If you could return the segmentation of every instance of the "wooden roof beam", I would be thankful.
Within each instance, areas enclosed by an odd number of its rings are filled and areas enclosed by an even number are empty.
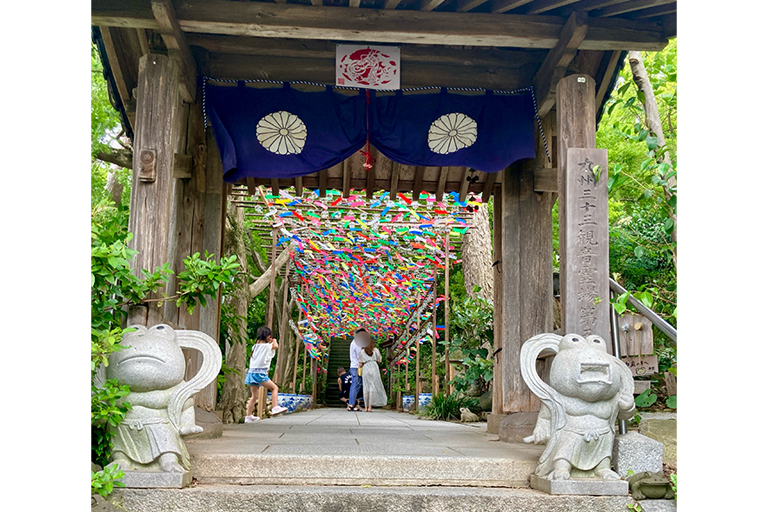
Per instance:
[[[385,4],[384,5],[384,9],[390,10],[394,10],[400,4],[401,0],[386,0]]]
[[[497,47],[552,48],[556,46],[564,24],[561,17],[534,15],[513,15],[501,16],[485,13],[425,12],[405,10],[348,9],[256,2],[234,2],[223,0],[186,0],[175,8],[179,26],[185,32],[237,35],[259,37],[383,43],[485,46]],[[661,27],[657,23],[619,19],[602,19],[591,22],[589,35],[580,49],[656,51],[663,49],[668,44]],[[143,0],[93,0],[91,21],[97,25],[160,29],[151,11]],[[494,0],[497,8],[524,5],[523,0]]]
[[[588,17],[585,12],[576,12],[571,14],[561,33],[559,42],[549,53],[542,64],[534,79],[534,83],[539,111],[539,116],[543,117],[554,107],[557,83],[564,76],[568,66],[576,55],[580,45],[584,41],[589,27],[587,23]]]
[[[677,0],[632,0],[627,2],[606,7],[599,10],[594,13],[594,17],[608,17],[620,15],[654,7],[662,6],[673,3]]]
[[[179,25],[173,5],[170,0],[152,0],[151,5],[153,15],[158,25],[157,30],[160,34],[171,58],[177,61],[181,70],[180,89],[183,99],[186,103],[194,104],[196,96],[197,72],[196,63],[182,31]]]

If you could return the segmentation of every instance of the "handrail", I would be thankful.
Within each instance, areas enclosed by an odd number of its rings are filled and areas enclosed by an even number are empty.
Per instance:
[[[675,346],[677,341],[677,332],[675,328],[653,311],[647,307],[630,293],[629,292],[628,302],[634,306],[638,311],[652,322],[658,329],[669,337]],[[615,293],[620,295],[626,293],[628,291],[615,281],[609,278],[610,289]]]

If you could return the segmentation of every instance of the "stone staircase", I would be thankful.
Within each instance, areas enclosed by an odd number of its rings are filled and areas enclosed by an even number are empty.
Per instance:
[[[196,439],[188,442],[194,480],[192,486],[182,489],[118,489],[114,495],[127,512],[185,512],[320,511],[367,512],[401,511],[436,512],[455,511],[502,512],[592,512],[625,511],[634,501],[628,496],[553,496],[530,489],[528,480],[544,447],[500,442],[498,436],[486,433],[486,423],[466,424],[424,420],[412,415],[380,410],[370,413],[355,413],[336,409],[322,408],[274,418],[251,424],[224,425],[222,438],[214,439]]]
[[[324,397],[326,406],[335,408],[340,407],[345,407],[345,404],[338,398],[337,368],[341,366],[348,370],[350,362],[349,359],[349,350],[350,340],[339,338],[335,338],[331,340],[329,356],[327,385],[320,396]]]

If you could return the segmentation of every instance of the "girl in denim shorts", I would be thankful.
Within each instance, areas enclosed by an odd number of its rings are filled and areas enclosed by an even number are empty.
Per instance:
[[[247,405],[245,423],[259,421],[259,417],[253,415],[258,393],[258,387],[262,386],[271,392],[272,409],[270,413],[274,416],[287,412],[287,408],[278,406],[278,386],[268,377],[268,369],[278,347],[277,341],[273,338],[271,329],[263,325],[257,331],[257,340],[253,347],[248,371],[244,383],[250,386],[251,396]]]

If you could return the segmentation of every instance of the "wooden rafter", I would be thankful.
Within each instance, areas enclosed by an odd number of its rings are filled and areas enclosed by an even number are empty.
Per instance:
[[[425,172],[426,168],[422,166],[417,166],[415,170],[415,175],[413,188],[412,195],[413,201],[418,201],[420,195],[422,191],[423,185],[423,179]]]
[[[540,14],[546,12],[571,4],[578,2],[580,0],[535,0],[527,5],[521,10],[521,14]]]
[[[180,91],[185,102],[194,104],[196,96],[197,66],[184,35],[179,25],[173,5],[170,0],[152,0],[151,9],[158,26],[157,30],[160,34],[171,58],[177,61],[181,70]]]
[[[494,190],[494,186],[498,178],[498,173],[485,173],[486,175],[482,193],[482,202],[487,204],[492,196]]]
[[[623,3],[610,6],[600,9],[593,13],[595,17],[607,17],[616,16],[632,12],[654,7],[670,4],[677,0],[632,0]]]
[[[349,0],[349,2],[348,6],[351,8],[359,8],[361,0]]]
[[[384,9],[390,10],[394,10],[400,4],[401,0],[386,0],[385,4],[384,5]]]
[[[459,201],[461,202],[465,201],[469,187],[469,180],[468,180],[470,172],[470,168],[465,168],[462,177],[459,193]]]
[[[419,6],[419,10],[424,11],[431,11],[439,7],[444,4],[448,0],[420,0]]]
[[[350,162],[347,158],[342,164],[342,196],[345,198],[349,197],[350,193],[350,183],[351,175]]]
[[[549,53],[542,64],[534,79],[534,84],[540,116],[545,116],[555,104],[555,90],[558,82],[565,74],[567,67],[576,55],[580,45],[584,40],[588,31],[587,14],[583,12],[575,12],[570,15],[567,22],[562,31],[559,42]]]
[[[458,0],[456,7],[456,12],[467,12],[483,4],[489,0]]]
[[[602,75],[599,79],[596,92],[595,104],[599,107],[602,103],[603,99],[608,91],[608,88],[611,82],[611,79],[615,70],[622,52],[620,51],[612,51],[607,67]]]
[[[277,38],[359,41],[374,43],[429,44],[537,48],[552,48],[557,44],[564,22],[560,17],[529,15],[512,15],[500,17],[494,14],[478,13],[427,12],[396,10],[349,9],[255,2],[234,2],[222,0],[187,0],[176,7],[179,27],[186,32],[212,33]],[[657,51],[663,49],[667,42],[663,35],[663,29],[654,23],[616,19],[596,20],[591,26],[589,36],[585,40],[581,49],[606,50],[633,48],[639,51]],[[92,23],[97,25],[159,29],[152,12],[142,0],[124,0],[117,5],[113,0],[92,0]],[[523,0],[495,0],[497,8],[524,5]]]
[[[677,12],[677,4],[676,1],[668,4],[650,8],[636,11],[629,13],[626,17],[630,19],[643,19],[674,14]]]
[[[492,0],[491,9],[492,13],[503,13],[521,6],[529,3],[534,0]]]
[[[392,169],[391,181],[390,186],[390,192],[389,197],[393,198],[397,196],[399,184],[399,178],[401,170],[403,166],[398,163],[394,163]]]
[[[437,202],[442,202],[445,189],[445,184],[447,179],[448,173],[448,168],[444,167],[441,167],[439,172],[438,183],[437,189],[435,194]]]
[[[318,189],[319,187],[319,197],[326,197],[327,183],[328,169],[324,169],[319,171],[318,178],[319,184]]]
[[[624,2],[627,0],[583,0],[559,9],[550,14],[555,14],[559,16],[569,16],[571,13],[579,11],[588,11]]]

